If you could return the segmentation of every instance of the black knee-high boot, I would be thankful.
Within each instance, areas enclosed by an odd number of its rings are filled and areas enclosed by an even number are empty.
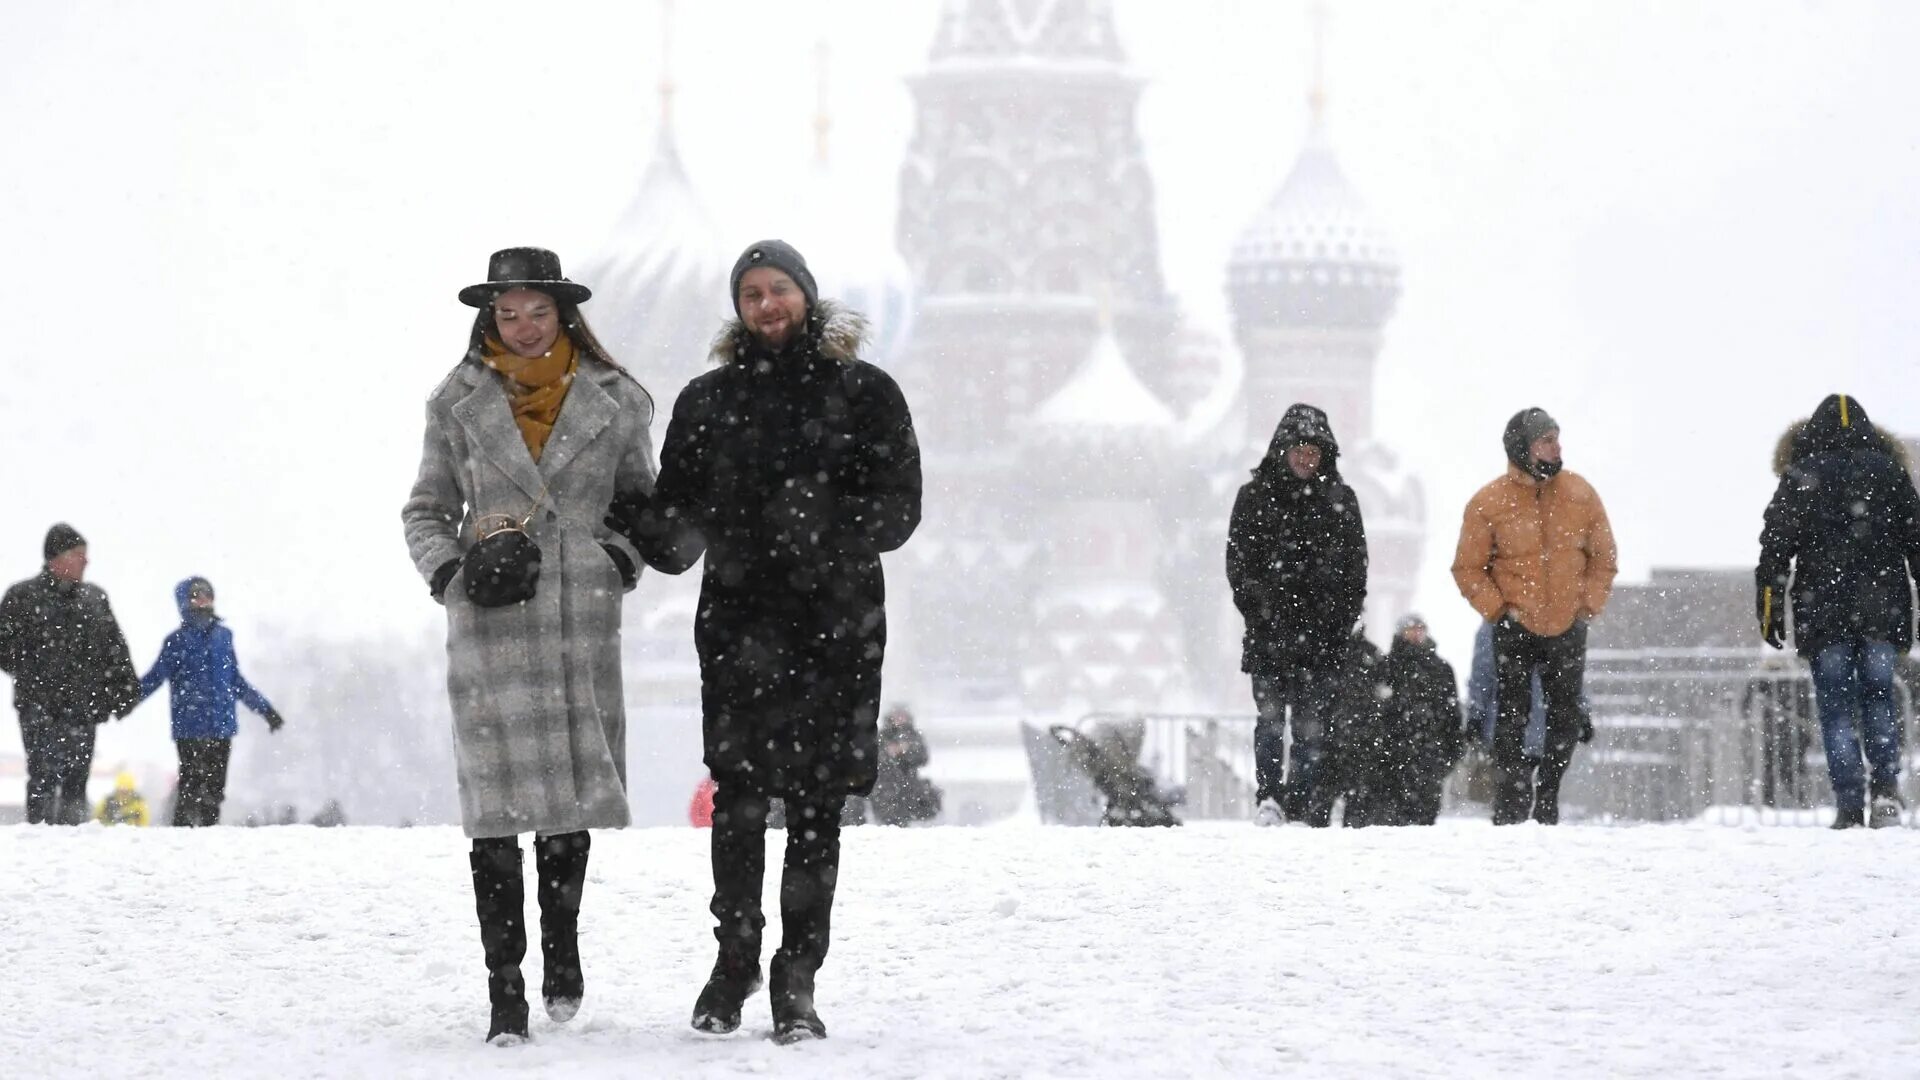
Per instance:
[[[525,906],[522,853],[514,837],[475,841],[470,859],[483,951],[487,966],[491,1019],[487,1041],[512,1046],[528,1039],[528,1009],[520,966],[526,951]]]
[[[544,972],[542,990],[545,1008],[551,1020],[563,1023],[576,1016],[584,995],[584,978],[578,946],[577,929],[590,847],[589,834],[583,830],[541,838],[535,842],[537,887]]]
[[[1517,763],[1500,763],[1495,770],[1495,788],[1493,794],[1492,820],[1494,825],[1511,825],[1527,821],[1532,810],[1534,799],[1534,763],[1523,760]]]
[[[710,909],[715,918],[718,956],[709,978],[697,998],[691,1022],[694,1029],[713,1034],[725,1034],[738,1029],[745,1001],[763,984],[760,962],[764,916],[761,903],[765,858],[765,834],[769,802],[766,796],[722,782],[716,791],[711,842],[712,873],[715,887]]]
[[[829,950],[831,911],[836,890],[839,859],[841,797],[796,801],[790,808],[781,890],[782,944],[771,961],[769,989],[774,1020],[774,1038],[784,1043],[826,1037],[826,1029],[815,1008],[815,977]]]

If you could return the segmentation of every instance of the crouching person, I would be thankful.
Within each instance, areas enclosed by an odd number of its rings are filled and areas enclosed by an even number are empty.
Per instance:
[[[919,523],[921,488],[919,453],[907,404],[892,378],[858,358],[866,321],[819,296],[802,255],[779,240],[749,246],[730,275],[737,318],[724,329],[713,349],[714,369],[692,381],[676,401],[652,499],[622,499],[613,514],[653,566],[676,573],[704,554],[703,586],[694,632],[701,668],[705,760],[715,780],[711,845],[718,958],[691,1017],[696,1030],[723,1034],[739,1027],[744,1002],[761,983],[762,889],[769,799],[782,798],[786,808],[786,842],[780,893],[781,937],[769,971],[775,1038],[784,1042],[826,1035],[814,1003],[815,977],[826,957],[838,870],[841,809],[846,796],[869,794],[876,778],[881,665],[886,635],[881,553],[901,547]]]
[[[140,682],[142,702],[165,684],[170,684],[171,733],[179,756],[179,777],[172,819],[173,826],[196,827],[217,825],[224,799],[232,740],[238,733],[235,700],[264,718],[271,732],[277,732],[284,721],[268,700],[240,673],[232,632],[214,612],[215,591],[206,578],[194,577],[178,583],[173,594],[183,622],[165,640],[160,655]]]

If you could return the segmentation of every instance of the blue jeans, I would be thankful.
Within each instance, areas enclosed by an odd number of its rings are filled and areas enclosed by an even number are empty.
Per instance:
[[[1897,787],[1900,741],[1893,690],[1895,647],[1887,642],[1865,641],[1830,645],[1813,657],[1812,670],[1829,774],[1838,807],[1859,811],[1865,802],[1866,787],[1859,736],[1864,736],[1866,761],[1871,765],[1871,788],[1891,792]]]
[[[1286,679],[1255,675],[1251,680],[1258,714],[1254,738],[1256,774],[1256,801],[1278,800],[1287,819],[1322,827],[1328,824],[1337,794],[1330,790],[1325,774],[1328,728],[1336,679],[1332,671],[1303,670]],[[1286,735],[1289,722],[1292,727],[1292,754],[1287,756]]]

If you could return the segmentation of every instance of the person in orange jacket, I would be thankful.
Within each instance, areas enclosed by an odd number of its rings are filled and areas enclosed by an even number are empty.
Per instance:
[[[1563,468],[1558,424],[1541,408],[1527,408],[1510,419],[1502,439],[1509,463],[1506,473],[1476,492],[1466,508],[1452,572],[1463,597],[1493,626],[1497,689],[1493,755],[1497,776],[1492,818],[1496,825],[1533,821],[1557,825],[1559,785],[1577,743],[1591,740],[1593,730],[1582,700],[1587,624],[1604,610],[1617,569],[1617,550],[1606,512],[1596,491],[1584,478]],[[1537,768],[1523,753],[1532,675],[1537,666],[1546,707],[1546,742]]]

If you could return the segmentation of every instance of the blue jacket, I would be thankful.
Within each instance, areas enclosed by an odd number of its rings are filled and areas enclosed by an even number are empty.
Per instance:
[[[157,661],[141,680],[141,700],[151,696],[164,683],[171,683],[170,698],[173,739],[231,739],[237,734],[236,699],[263,716],[274,710],[269,701],[246,681],[239,670],[231,631],[215,616],[196,621],[190,614],[188,593],[192,578],[177,585],[175,594],[184,622],[167,637]]]

